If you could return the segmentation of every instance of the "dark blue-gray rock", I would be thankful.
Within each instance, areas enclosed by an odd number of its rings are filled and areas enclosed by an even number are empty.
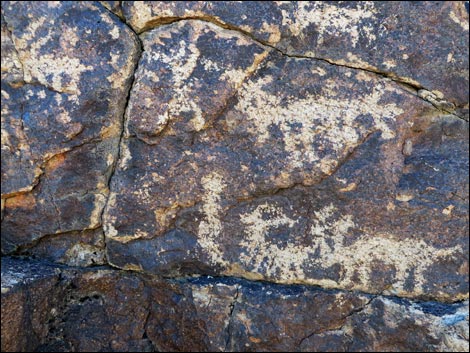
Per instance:
[[[62,300],[61,290],[56,287],[60,277],[56,267],[30,260],[24,261],[2,257],[1,264],[1,351],[18,352],[34,351],[48,334],[48,319],[55,314],[51,311],[53,307],[59,307]]]
[[[43,262],[2,257],[2,351],[77,351],[81,352],[92,351],[154,351],[152,344],[144,336],[149,307],[147,289],[141,278],[105,268],[96,267],[90,271],[77,268],[61,267]]]
[[[2,351],[272,351],[468,351],[468,302],[449,304],[434,302],[409,301],[395,297],[375,296],[345,291],[327,290],[299,285],[280,285],[229,278],[203,277],[177,280],[163,279],[102,267],[87,269],[56,266],[42,262],[2,257]]]

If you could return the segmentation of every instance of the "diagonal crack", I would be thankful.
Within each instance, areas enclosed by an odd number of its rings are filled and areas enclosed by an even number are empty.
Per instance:
[[[233,314],[239,295],[239,292],[241,288],[241,285],[237,284],[236,287],[236,291],[234,296],[229,306],[230,311],[229,314],[229,321],[227,327],[227,336],[224,349],[224,352],[227,352],[227,350],[231,341],[232,336],[232,332]]]
[[[46,154],[45,157],[37,167],[40,171],[35,177],[32,182],[29,186],[21,190],[8,193],[2,194],[2,199],[6,200],[10,198],[29,193],[31,192],[39,186],[43,178],[46,174],[46,167],[49,162],[50,161],[57,156],[60,155],[75,151],[77,149],[90,144],[95,144],[102,141],[101,138],[91,138],[81,142],[79,144],[73,145],[61,150],[51,153]]]
[[[165,25],[169,25],[178,22],[184,21],[197,20],[210,23],[224,29],[237,32],[247,37],[261,45],[272,49],[284,56],[292,58],[314,60],[326,63],[332,65],[367,72],[392,81],[396,83],[404,91],[417,97],[430,104],[440,111],[454,116],[467,122],[467,120],[455,113],[455,105],[444,99],[439,100],[432,94],[430,90],[418,83],[412,82],[408,79],[396,75],[392,73],[381,71],[371,66],[367,67],[363,67],[352,63],[345,63],[326,58],[307,55],[302,55],[285,51],[270,43],[255,36],[254,34],[228,23],[222,21],[215,17],[208,15],[202,15],[198,16],[176,17],[163,17],[156,20],[150,21],[137,33],[141,34],[145,32]]]
[[[376,297],[377,299],[377,295],[371,295],[373,296],[369,296],[369,298],[367,302],[360,306],[352,310],[345,316],[339,321],[343,322],[338,326],[331,328],[317,330],[312,332],[300,340],[297,345],[300,351],[303,342],[308,339],[316,335],[322,334],[327,332],[336,331],[343,331],[348,319],[353,316],[365,310]]]
[[[124,1],[118,1],[118,4],[113,6],[112,4],[107,4],[107,2],[105,1],[99,1],[100,5],[113,14],[118,17],[119,17],[120,20],[124,20],[124,16],[122,10],[122,2]]]
[[[309,188],[319,185],[326,180],[334,176],[342,167],[345,164],[352,158],[353,158],[357,150],[365,143],[366,143],[373,134],[381,131],[374,129],[367,133],[347,154],[347,155],[342,158],[329,174],[324,174],[317,177],[314,182],[309,182],[308,184],[303,181],[296,181],[284,186],[278,187],[262,192],[236,198],[236,203],[232,205],[227,206],[224,210],[225,216],[232,209],[240,206],[240,203],[245,202],[249,202],[265,197],[269,197],[280,194],[284,191],[294,189],[298,187],[302,187]]]
[[[62,231],[57,233],[45,234],[40,237],[33,240],[29,243],[20,245],[12,252],[7,255],[11,256],[20,256],[27,255],[29,250],[36,247],[42,243],[59,238],[63,236],[70,235],[78,232],[83,233],[100,230],[101,226],[99,226],[92,228],[85,228]]]

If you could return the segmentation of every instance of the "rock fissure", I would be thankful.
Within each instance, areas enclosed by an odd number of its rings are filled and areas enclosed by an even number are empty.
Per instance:
[[[431,104],[439,111],[447,113],[468,122],[465,118],[455,113],[455,110],[445,108],[444,105],[453,105],[444,99],[437,100],[435,96],[428,89],[417,83],[413,83],[406,79],[400,78],[395,74],[354,65],[345,64],[326,58],[290,53],[282,50],[274,45],[260,39],[251,33],[237,27],[221,21],[214,17],[208,16],[188,16],[186,17],[175,17],[161,18],[151,23],[144,29],[138,32],[139,35],[157,28],[183,21],[189,21],[196,20],[211,23],[224,29],[234,31],[248,37],[252,40],[263,46],[268,47],[283,55],[291,58],[300,59],[314,60],[326,63],[330,65],[352,69],[374,74],[385,79],[388,79],[396,83],[400,87],[404,87],[404,92],[412,93],[413,95],[418,97],[426,102]],[[428,93],[425,94],[419,94],[420,91]]]
[[[227,336],[223,352],[227,352],[227,348],[228,349],[232,339],[232,325],[233,315],[237,301],[239,295],[240,285],[236,285],[236,290],[232,300],[229,305],[229,312],[228,317],[227,332],[226,334]]]
[[[126,120],[126,116],[130,98],[132,93],[135,77],[141,59],[144,52],[144,48],[142,43],[139,37],[131,27],[124,21],[118,16],[103,6],[103,8],[122,23],[133,33],[135,38],[139,44],[139,52],[133,64],[133,68],[131,71],[129,87],[128,91],[126,95],[126,100],[123,111],[122,116],[120,119],[121,129],[119,133],[119,137],[117,145],[116,157],[113,164],[107,181],[108,193],[105,203],[100,215],[101,224],[104,224],[103,220],[103,216],[108,205],[112,192],[112,180],[115,173],[117,167],[122,157],[121,150],[121,145],[124,139],[127,121]],[[106,252],[107,241],[105,231],[103,231],[104,254],[106,258],[107,250]],[[112,264],[106,259],[107,263],[112,266]]]
[[[62,156],[70,152],[73,152],[80,148],[85,147],[89,145],[94,145],[100,141],[100,139],[94,139],[86,140],[76,145],[73,145],[57,152],[52,152],[45,156],[40,164],[37,168],[41,171],[35,177],[32,183],[27,190],[8,193],[2,194],[2,199],[6,200],[13,197],[26,194],[31,193],[38,187],[40,183],[42,178],[46,177],[46,172],[47,166],[53,159],[59,156]]]
[[[2,351],[468,351],[468,37],[468,8],[461,2],[146,2],[3,2],[1,19],[2,51]]]
[[[97,330],[101,339],[115,340],[109,344],[125,345],[127,332],[123,331],[120,338],[114,331],[122,328],[124,318],[135,324],[141,319],[143,325],[137,324],[143,329],[134,331],[130,344],[139,344],[139,348],[150,345],[161,350],[171,345],[171,334],[176,327],[169,326],[168,310],[175,315],[181,315],[187,323],[200,327],[201,320],[210,326],[215,316],[224,311],[223,306],[227,306],[228,327],[222,328],[225,338],[221,346],[213,337],[207,342],[209,350],[220,350],[237,351],[244,346],[261,347],[265,344],[273,344],[280,349],[287,336],[297,350],[320,350],[324,338],[329,336],[338,343],[342,342],[352,349],[357,349],[354,345],[363,344],[355,338],[357,334],[375,337],[375,332],[400,329],[400,333],[387,332],[384,342],[396,336],[399,342],[416,343],[416,332],[432,330],[431,337],[435,337],[442,325],[447,325],[446,342],[442,347],[437,339],[433,344],[449,351],[466,341],[465,335],[459,328],[469,319],[463,310],[468,307],[468,301],[453,304],[421,301],[417,302],[389,296],[363,294],[338,290],[315,289],[297,285],[279,285],[257,282],[244,279],[206,277],[168,280],[114,269],[108,266],[83,269],[44,263],[33,260],[2,257],[2,294],[7,302],[20,293],[16,288],[28,284],[26,311],[35,311],[37,316],[32,318],[26,317],[26,324],[33,329],[37,336],[28,346],[52,349],[56,344],[75,347],[80,350],[90,337],[90,332],[81,338],[76,328],[77,322],[88,330]],[[193,292],[193,309],[182,303],[169,307],[168,299],[180,295],[182,290]],[[318,316],[320,308],[326,305],[331,307],[331,322]],[[93,327],[96,318],[94,311],[107,313],[107,320],[98,327]],[[304,325],[299,326],[299,319],[293,321],[291,317],[308,310],[308,318]],[[142,293],[152,293],[159,300],[146,299],[142,301]],[[50,294],[50,300],[42,303],[39,294],[43,292]],[[155,323],[164,320],[163,331],[155,331]],[[37,325],[40,317],[46,318],[47,324],[45,328]],[[271,330],[285,332],[280,336],[271,336]],[[4,306],[3,317],[10,321],[9,313]],[[137,297],[143,310],[134,308]],[[126,298],[125,302],[116,305],[115,299]],[[36,277],[29,277],[27,271],[34,271]],[[224,291],[235,286],[229,295]],[[204,300],[206,293],[209,297],[207,304]],[[193,345],[195,337],[188,338]],[[175,318],[176,326],[182,322]],[[364,325],[369,328],[358,326],[359,321]],[[456,336],[456,342],[449,339]],[[70,330],[70,323],[75,329]]]

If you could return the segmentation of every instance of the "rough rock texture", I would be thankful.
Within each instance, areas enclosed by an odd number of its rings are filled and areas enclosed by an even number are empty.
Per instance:
[[[125,1],[75,2],[1,2],[1,190],[2,312],[2,351],[468,351],[469,233],[469,83],[468,2],[197,2]]]
[[[234,279],[203,277],[184,280],[161,280],[106,268],[84,269],[60,267],[34,261],[2,258],[2,351],[228,351],[414,351],[422,349],[429,351],[463,351],[468,348],[468,301],[456,304],[443,304],[435,302],[413,302],[397,298],[314,288],[298,285],[288,286]]]
[[[144,48],[126,114],[125,136],[121,143],[121,158],[111,185],[112,191],[104,218],[108,260],[115,266],[166,275],[194,273],[221,274],[286,283],[304,283],[376,293],[385,291],[403,296],[421,296],[446,300],[464,298],[468,292],[468,124],[454,116],[443,115],[430,104],[411,94],[395,83],[371,73],[332,65],[316,60],[291,58],[266,48],[234,31],[222,29],[210,23],[193,20],[177,22],[145,33],[142,37]]]
[[[133,32],[98,4],[69,2],[2,2],[2,199],[2,252],[9,252],[32,244],[38,239],[56,234],[101,227],[101,215],[108,193],[108,181],[116,160],[124,110],[132,73],[139,54],[140,46]],[[95,246],[86,241],[84,247]]]
[[[262,42],[276,47],[290,55],[305,56],[323,59],[333,63],[379,72],[398,80],[429,91],[430,97],[445,107],[460,108],[468,117],[468,29],[468,3],[462,2],[376,2],[350,1],[285,2],[267,1],[262,3],[233,1],[216,2],[206,1],[167,2],[151,1],[124,1],[123,12],[130,25],[139,33],[159,25],[185,18],[195,18],[216,23],[224,27],[239,29]]]

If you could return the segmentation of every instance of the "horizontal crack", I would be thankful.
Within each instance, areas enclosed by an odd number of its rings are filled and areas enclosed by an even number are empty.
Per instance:
[[[251,286],[256,283],[264,284],[271,287],[286,288],[302,288],[307,291],[311,290],[334,294],[341,293],[346,293],[369,298],[367,302],[362,306],[351,311],[345,318],[353,315],[364,310],[374,299],[381,298],[388,299],[403,304],[401,305],[411,306],[417,304],[435,304],[452,306],[465,303],[468,299],[461,299],[450,302],[444,302],[436,300],[425,300],[417,298],[404,298],[396,295],[382,294],[372,294],[357,290],[335,289],[324,288],[317,285],[293,284],[283,284],[260,280],[255,280],[232,276],[220,276],[216,275],[192,277],[191,276],[167,278],[149,273],[143,273],[127,269],[123,269],[117,268],[109,264],[96,266],[96,270],[107,270],[130,274],[141,277],[145,281],[153,282],[159,280],[172,282],[196,284],[197,282],[206,283],[219,283],[236,286],[238,292],[242,287],[255,288]],[[76,269],[76,267],[62,264],[52,263],[46,260],[39,261],[65,270],[69,269]],[[22,257],[19,253],[18,255],[8,255],[2,257]],[[89,268],[83,269],[89,272]]]
[[[20,82],[15,82],[15,84],[19,84],[14,88],[21,87],[27,85],[34,86],[38,86],[46,89],[49,91],[59,94],[73,95],[77,95],[79,93],[78,92],[70,90],[63,90],[57,89],[49,85],[42,83],[38,81],[30,81],[24,80]],[[21,65],[24,66],[21,62],[20,60]]]
[[[46,156],[40,163],[37,167],[40,171],[34,178],[30,185],[22,190],[16,191],[9,193],[2,194],[1,198],[5,200],[21,195],[30,193],[34,191],[40,183],[42,178],[46,174],[45,171],[47,163],[57,156],[60,155],[75,151],[77,149],[90,144],[96,144],[104,141],[100,138],[92,138],[84,141],[76,145],[73,145],[57,152],[52,153],[47,153]]]
[[[45,234],[33,240],[29,243],[20,245],[12,252],[7,254],[9,256],[22,256],[30,250],[36,247],[41,243],[46,241],[50,239],[54,239],[62,236],[77,233],[83,233],[87,232],[96,231],[102,228],[102,224],[92,228],[77,229],[73,230],[61,231],[57,233]]]

